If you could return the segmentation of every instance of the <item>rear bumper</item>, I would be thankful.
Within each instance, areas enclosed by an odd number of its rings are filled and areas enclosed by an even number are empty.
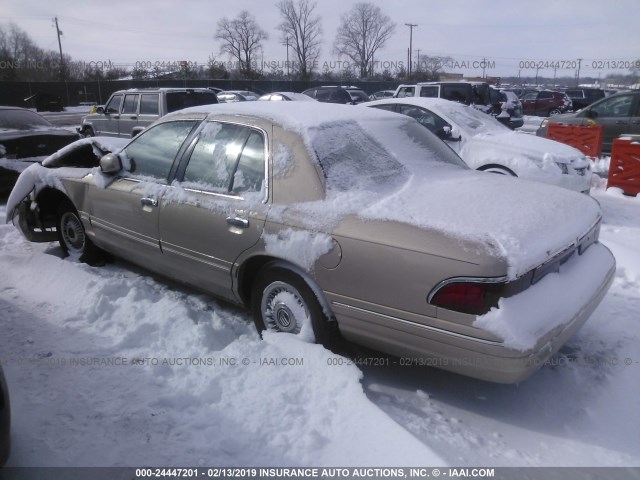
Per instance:
[[[347,303],[344,299],[331,298],[331,307],[338,321],[341,334],[349,340],[401,358],[401,364],[431,366],[492,382],[509,384],[522,381],[539,369],[587,320],[607,292],[615,274],[615,260],[610,251],[599,243],[591,247],[605,250],[601,254],[604,258],[599,278],[592,280],[588,297],[580,301],[575,300],[570,318],[541,337],[532,348],[521,350],[507,347],[499,337],[478,328],[475,334],[470,326],[465,335],[460,328],[447,329],[442,320],[417,316],[406,312],[392,311],[383,307],[359,305],[357,301]],[[527,290],[535,290],[538,285],[534,285]]]

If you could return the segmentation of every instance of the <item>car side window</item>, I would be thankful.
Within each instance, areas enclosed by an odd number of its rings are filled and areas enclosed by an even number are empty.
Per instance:
[[[142,94],[140,97],[140,114],[159,115],[159,94]]]
[[[392,104],[384,104],[382,105],[372,105],[371,107],[373,108],[395,112],[395,106]]]
[[[122,109],[122,114],[133,114],[137,113],[139,95],[135,94],[126,94],[125,97]]]
[[[189,120],[187,121],[173,121],[159,124],[143,132],[124,149],[125,165],[127,160],[130,164],[129,171],[133,174],[167,181],[172,165],[181,146],[197,121]]]
[[[538,92],[532,92],[525,94],[522,98],[522,100],[536,100],[538,94],[536,93]]]
[[[543,99],[549,99],[553,98],[553,93],[551,92],[540,92],[538,96],[538,99],[542,100]]]
[[[413,97],[415,94],[415,87],[401,87],[399,91],[397,97],[400,98],[409,97]]]
[[[423,97],[433,98],[437,98],[439,94],[439,87],[437,86],[423,86],[420,90],[420,96]]]
[[[214,192],[223,193],[236,193],[260,190],[264,179],[265,160],[264,147],[264,140],[262,134],[245,126],[215,122],[210,122],[204,128],[198,140],[190,157],[183,176],[183,182],[194,183]]]
[[[250,192],[258,192],[261,190],[265,175],[265,148],[263,136],[256,131],[252,131],[249,135],[239,159],[237,167],[232,180],[232,184],[230,190],[235,193]]]
[[[630,116],[633,102],[633,95],[621,95],[623,96],[613,97],[591,108],[591,111],[597,113],[597,117],[625,117]]]
[[[123,96],[121,95],[114,95],[107,104],[104,109],[105,113],[119,113],[122,100]]]
[[[425,109],[409,105],[400,105],[399,113],[409,116],[417,120],[422,125],[434,133],[448,124],[443,119],[431,112]]]

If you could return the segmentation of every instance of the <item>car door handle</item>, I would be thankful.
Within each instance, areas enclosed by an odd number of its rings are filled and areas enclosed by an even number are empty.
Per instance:
[[[632,124],[636,125],[640,124],[640,120],[636,120],[632,122]]]
[[[133,116],[129,117],[131,120],[136,120],[137,118],[137,116]]]
[[[240,228],[248,228],[249,226],[249,221],[248,219],[240,218],[236,216],[230,216],[226,218],[226,223],[232,226],[234,226]]]
[[[626,125],[628,122],[629,121],[617,120],[615,123],[619,125]]]
[[[140,199],[140,201],[141,205],[146,206],[156,207],[158,206],[158,202],[157,200],[153,198],[144,197]]]

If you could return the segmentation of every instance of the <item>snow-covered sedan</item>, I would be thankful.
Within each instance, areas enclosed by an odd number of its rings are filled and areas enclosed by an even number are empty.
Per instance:
[[[583,193],[589,193],[592,175],[588,159],[577,149],[548,139],[513,131],[491,117],[465,105],[445,100],[433,98],[399,98],[369,102],[366,106],[395,112],[415,118],[418,122],[445,141],[471,168],[484,171],[523,178],[559,186]]]
[[[94,262],[106,251],[180,282],[251,309],[257,329],[295,334],[303,340],[330,345],[343,338],[393,355],[495,382],[518,382],[536,370],[577,331],[605,295],[615,272],[615,261],[609,250],[598,242],[601,214],[596,200],[563,189],[472,171],[451,149],[411,118],[378,110],[309,102],[245,102],[188,109],[163,118],[129,142],[120,152],[102,156],[99,168],[49,169],[36,175],[41,185],[23,201],[17,200],[32,184],[26,170],[7,206],[7,216],[32,238],[31,231],[57,231],[63,250],[84,261]]]

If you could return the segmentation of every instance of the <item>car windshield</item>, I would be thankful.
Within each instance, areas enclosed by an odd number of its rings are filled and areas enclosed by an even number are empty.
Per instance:
[[[388,189],[396,189],[407,181],[413,171],[446,165],[462,168],[468,168],[460,158],[440,140],[415,121],[402,118],[390,120],[369,120],[337,122],[310,129],[311,142],[327,182],[328,191],[373,191],[378,192]]]
[[[28,110],[0,110],[0,129],[5,130],[33,130],[45,127],[52,127],[53,125],[39,115]]]
[[[452,102],[445,107],[440,107],[445,115],[452,121],[465,133],[470,136],[489,133],[496,134],[503,133],[511,130],[492,117],[472,107],[469,107]]]

